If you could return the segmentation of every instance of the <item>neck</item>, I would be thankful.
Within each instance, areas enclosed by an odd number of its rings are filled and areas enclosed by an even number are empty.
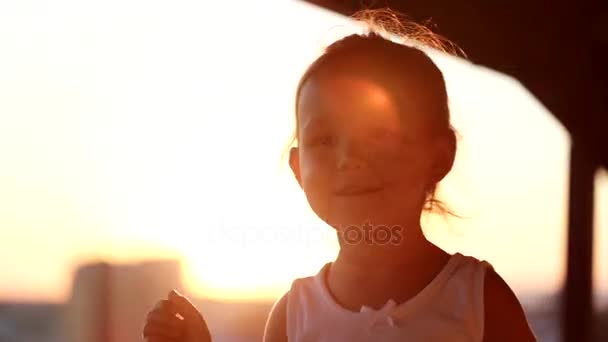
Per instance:
[[[338,233],[340,244],[340,251],[334,264],[335,268],[347,268],[353,271],[360,270],[366,272],[387,272],[419,263],[422,258],[432,252],[435,246],[424,236],[418,219],[415,224],[403,225],[395,225],[391,228],[369,225],[363,227],[359,235],[342,231]],[[363,238],[357,239],[352,239],[360,236]]]

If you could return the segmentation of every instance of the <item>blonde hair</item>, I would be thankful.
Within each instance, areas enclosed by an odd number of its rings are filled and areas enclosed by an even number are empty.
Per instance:
[[[404,14],[387,8],[381,9],[364,9],[354,13],[351,17],[366,28],[368,33],[374,33],[384,37],[386,39],[399,43],[412,46],[418,48],[428,48],[436,50],[452,55],[466,58],[466,53],[455,44],[446,38],[433,31],[430,27],[432,25],[431,21],[421,24],[414,21],[409,18]]]

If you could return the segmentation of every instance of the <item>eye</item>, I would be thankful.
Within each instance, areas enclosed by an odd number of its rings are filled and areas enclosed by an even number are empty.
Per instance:
[[[333,144],[334,140],[333,136],[328,134],[316,134],[316,135],[308,137],[304,139],[304,144],[308,146],[314,147],[321,146],[329,146]]]
[[[312,140],[311,145],[316,146],[328,146],[332,145],[333,141],[334,141],[333,136],[329,135],[319,135]]]
[[[377,140],[382,141],[388,142],[396,140],[398,136],[397,132],[394,131],[386,128],[378,128],[374,130],[373,129],[372,135],[373,133],[373,138]]]

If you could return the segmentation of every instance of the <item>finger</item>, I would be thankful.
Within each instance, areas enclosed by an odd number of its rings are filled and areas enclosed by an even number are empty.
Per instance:
[[[181,317],[178,317],[179,313],[178,314],[177,308],[174,307],[174,308],[170,310],[162,308],[156,308],[151,311],[149,311],[145,319],[149,319],[147,318],[153,316],[160,317],[166,317],[168,321],[169,320],[174,321],[181,321]]]
[[[187,298],[175,290],[173,290],[169,293],[168,297],[171,303],[176,306],[184,320],[185,326],[186,324],[185,330],[194,329],[191,331],[197,331],[199,336],[200,336],[201,342],[206,341],[211,341],[211,337],[209,329],[205,320],[201,313],[198,310]]]
[[[176,339],[182,336],[174,329],[168,329],[162,326],[152,324],[148,324],[144,326],[142,334],[145,337],[154,337],[154,336],[163,338],[168,339]]]
[[[165,338],[156,336],[152,336],[148,337],[145,337],[144,340],[146,342],[178,342],[178,340]]]
[[[176,339],[172,339],[156,336],[148,336],[150,337],[145,337],[144,340],[146,342],[178,342],[178,340]]]
[[[182,329],[184,322],[178,318],[174,315],[167,314],[166,312],[156,310],[149,313],[146,318],[146,322],[147,322],[164,326],[174,329]]]
[[[176,305],[170,302],[172,301],[165,299],[162,300],[158,301],[153,310],[159,310],[167,312],[169,314],[175,315],[178,311]]]
[[[181,332],[177,329],[172,329],[165,326],[156,324],[146,323],[143,329],[143,334],[144,338],[152,336],[160,337],[168,339],[176,339],[181,336]]]
[[[184,296],[180,294],[175,290],[172,290],[169,294],[168,298],[170,303],[177,309],[180,314],[186,318],[190,317],[190,320],[195,319],[202,319],[202,318],[197,308]]]

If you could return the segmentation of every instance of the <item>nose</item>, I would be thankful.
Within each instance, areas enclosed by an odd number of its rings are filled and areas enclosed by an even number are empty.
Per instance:
[[[363,168],[365,164],[365,161],[362,155],[363,150],[360,145],[362,143],[354,141],[354,139],[344,139],[339,145],[337,152],[337,169],[341,171],[351,170],[355,170]]]

